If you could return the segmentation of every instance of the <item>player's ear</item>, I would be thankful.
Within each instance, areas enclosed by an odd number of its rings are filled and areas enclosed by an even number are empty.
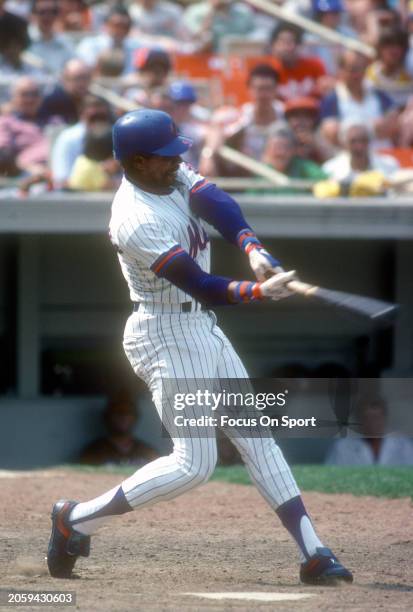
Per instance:
[[[143,169],[145,165],[146,157],[138,154],[133,156],[133,165],[136,170],[141,170]]]

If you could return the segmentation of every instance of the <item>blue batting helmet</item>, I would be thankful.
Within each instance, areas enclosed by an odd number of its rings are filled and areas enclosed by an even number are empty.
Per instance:
[[[113,148],[114,156],[118,161],[137,154],[156,155],[170,157],[179,155],[188,150],[193,141],[178,134],[177,128],[170,115],[162,111],[143,108],[127,113],[117,120],[113,127]]]

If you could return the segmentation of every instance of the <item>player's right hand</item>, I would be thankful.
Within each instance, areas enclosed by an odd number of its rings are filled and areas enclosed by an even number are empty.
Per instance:
[[[294,293],[288,288],[288,282],[297,279],[295,270],[286,272],[282,272],[275,274],[270,278],[264,282],[260,284],[260,289],[263,297],[276,301],[290,296]]]

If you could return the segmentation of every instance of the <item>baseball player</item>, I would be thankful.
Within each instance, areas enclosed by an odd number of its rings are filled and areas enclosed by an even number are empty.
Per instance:
[[[116,249],[123,274],[128,284],[133,307],[124,332],[124,349],[135,373],[147,383],[163,425],[172,434],[173,452],[147,464],[114,488],[94,499],[80,503],[63,500],[57,502],[52,509],[52,529],[47,558],[50,575],[60,578],[70,578],[77,558],[89,555],[91,535],[110,518],[157,502],[171,499],[206,481],[213,472],[217,458],[216,437],[199,435],[195,425],[189,433],[179,435],[173,427],[174,406],[164,380],[248,379],[246,370],[231,344],[216,323],[216,317],[209,307],[270,299],[276,300],[290,295],[286,284],[293,278],[294,272],[284,272],[279,263],[263,247],[232,198],[182,162],[180,155],[188,149],[191,141],[178,134],[170,115],[156,110],[142,109],[125,114],[115,123],[113,131],[114,154],[124,169],[124,179],[114,198],[110,223],[110,238]],[[303,504],[298,487],[280,449],[272,436],[242,435],[229,426],[224,431],[238,449],[256,487],[277,514],[298,545],[301,557],[300,580],[309,584],[331,584],[340,581],[352,582],[352,575],[320,541]],[[246,254],[258,282],[236,281],[209,273],[210,245],[204,222],[214,226],[222,236]],[[187,407],[185,415],[195,416],[195,408]]]

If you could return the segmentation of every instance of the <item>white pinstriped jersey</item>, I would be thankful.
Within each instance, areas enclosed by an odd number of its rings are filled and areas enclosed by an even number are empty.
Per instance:
[[[199,188],[206,180],[183,162],[177,173],[177,186],[171,194],[165,195],[152,194],[142,190],[124,178],[113,200],[111,218],[109,227],[112,243],[118,248],[118,256],[123,274],[128,284],[131,300],[137,302],[175,304],[186,302],[193,302],[193,298],[163,278],[158,278],[155,273],[168,261],[169,255],[178,245],[192,257],[205,272],[210,272],[210,246],[209,239],[200,219],[195,216],[189,205],[190,192]]]

